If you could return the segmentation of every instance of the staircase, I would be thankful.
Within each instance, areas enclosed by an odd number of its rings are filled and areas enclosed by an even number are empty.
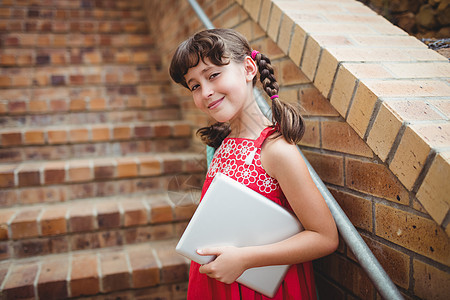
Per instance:
[[[174,252],[174,246],[196,207],[192,186],[200,186],[204,172],[204,155],[190,151],[191,126],[182,120],[177,98],[170,93],[168,76],[147,26],[141,1],[131,0],[2,0],[0,4],[0,299],[54,299],[88,297],[96,298],[137,299],[145,298],[184,299],[189,262]]]

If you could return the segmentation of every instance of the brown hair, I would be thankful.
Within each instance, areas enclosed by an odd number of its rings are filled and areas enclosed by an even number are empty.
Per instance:
[[[169,71],[171,77],[175,82],[180,84],[189,89],[185,80],[185,76],[190,68],[197,66],[201,59],[204,63],[206,57],[214,64],[219,66],[228,64],[232,60],[238,62],[243,62],[246,56],[250,56],[252,50],[246,38],[237,32],[231,29],[212,29],[199,32],[183,42],[178,47],[172,59]],[[273,126],[277,127],[280,134],[290,143],[298,143],[303,136],[305,128],[303,119],[298,108],[274,98],[272,101],[272,118]],[[278,84],[274,76],[274,71],[269,58],[262,53],[258,53],[255,57],[255,61],[258,67],[260,78],[264,91],[270,96],[277,95],[279,90]],[[217,149],[223,140],[230,132],[230,124],[218,122],[210,126],[200,128],[197,133],[205,144]],[[256,75],[252,82],[255,86],[258,77]]]

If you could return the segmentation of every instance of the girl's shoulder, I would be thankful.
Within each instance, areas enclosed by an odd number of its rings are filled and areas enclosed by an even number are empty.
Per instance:
[[[273,138],[272,136],[265,140],[262,146],[261,153],[261,161],[268,174],[276,178],[276,173],[284,169],[292,164],[303,160],[297,148],[297,146],[288,142],[281,136]]]

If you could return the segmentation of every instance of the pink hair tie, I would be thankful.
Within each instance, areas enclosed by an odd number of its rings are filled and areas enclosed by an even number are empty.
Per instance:
[[[252,59],[255,60],[257,54],[260,53],[259,51],[255,50],[253,50],[251,54]]]
[[[278,95],[274,95],[269,98],[272,100],[276,98],[280,98],[279,97]]]

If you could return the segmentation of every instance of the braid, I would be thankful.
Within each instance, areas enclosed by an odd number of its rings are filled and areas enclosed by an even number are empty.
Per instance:
[[[290,143],[297,144],[301,139],[305,130],[305,124],[298,108],[290,104],[280,101],[278,97],[272,99],[272,122],[278,126],[280,134]],[[264,90],[270,98],[271,97],[278,94],[279,90],[279,86],[274,74],[274,70],[268,57],[258,52],[255,56],[255,61],[258,67],[261,82]]]

